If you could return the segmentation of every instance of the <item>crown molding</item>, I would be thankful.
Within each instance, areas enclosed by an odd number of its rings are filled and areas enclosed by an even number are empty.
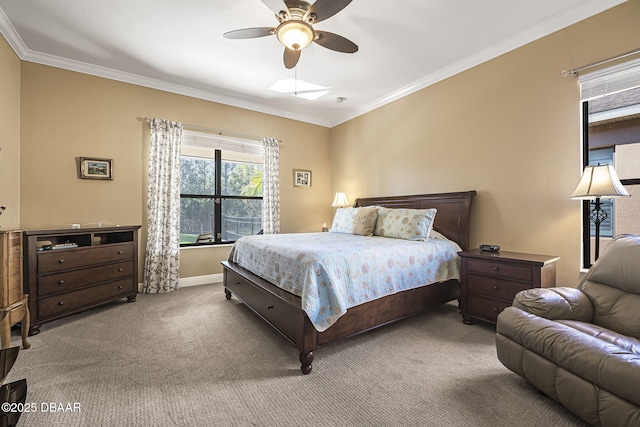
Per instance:
[[[227,105],[276,116],[326,127],[330,127],[330,121],[322,120],[312,117],[297,114],[272,107],[264,104],[252,102],[203,90],[146,77],[135,74],[115,70],[104,67],[33,51],[28,48],[3,11],[0,7],[0,32],[17,55],[19,59],[25,61],[95,76],[163,91]]]
[[[482,51],[481,51],[436,72],[424,77],[385,96],[352,111],[331,121],[330,127],[334,127],[423,89],[474,67],[562,29],[628,1],[629,0],[591,0],[591,1],[564,14],[556,16],[513,37]]]
[[[592,0],[587,3],[546,21],[501,43],[474,54],[445,68],[420,79],[350,112],[330,120],[321,120],[316,117],[297,114],[260,103],[248,101],[208,91],[168,82],[68,59],[29,50],[1,8],[0,9],[0,32],[21,60],[73,71],[195,98],[321,126],[331,128],[346,122],[432,85],[490,60],[585,19],[628,1],[629,0]]]

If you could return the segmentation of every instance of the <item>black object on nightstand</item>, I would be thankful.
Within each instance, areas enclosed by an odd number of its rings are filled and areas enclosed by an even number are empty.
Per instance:
[[[465,324],[473,324],[474,319],[496,323],[498,314],[507,307],[511,306],[515,295],[521,290],[539,287],[555,287],[556,281],[556,262],[560,257],[554,256],[509,252],[490,252],[477,249],[458,253],[462,261],[461,315]]]

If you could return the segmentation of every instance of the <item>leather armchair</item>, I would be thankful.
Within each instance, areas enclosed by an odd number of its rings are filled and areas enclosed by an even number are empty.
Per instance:
[[[576,288],[564,287],[526,290],[517,294],[511,307],[507,308],[498,316],[496,328],[496,345],[498,358],[504,366],[526,379],[542,392],[560,403],[593,426],[640,426],[640,235],[620,235],[615,237]]]

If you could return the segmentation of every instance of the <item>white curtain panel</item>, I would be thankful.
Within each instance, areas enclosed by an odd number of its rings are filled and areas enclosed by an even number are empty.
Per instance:
[[[263,159],[263,234],[278,234],[280,231],[280,201],[279,178],[279,139],[266,137],[262,139],[264,151]]]
[[[148,188],[148,231],[144,265],[144,274],[143,293],[163,293],[178,289],[180,255],[179,238],[180,204],[180,154],[182,127],[182,123],[158,119],[150,119],[150,144]]]

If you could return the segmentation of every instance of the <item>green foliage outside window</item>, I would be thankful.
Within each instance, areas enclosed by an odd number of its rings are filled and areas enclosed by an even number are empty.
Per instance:
[[[216,194],[215,167],[215,159],[190,157],[183,156],[181,160],[181,202],[180,243],[194,243],[199,234],[221,232],[223,241],[234,241],[241,236],[255,234],[261,230],[262,206],[262,164],[221,160],[220,183],[220,194]],[[221,202],[221,231],[215,230],[215,200],[217,196]]]

